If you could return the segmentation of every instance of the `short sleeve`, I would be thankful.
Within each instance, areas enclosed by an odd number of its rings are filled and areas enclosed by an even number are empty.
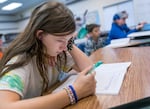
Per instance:
[[[7,90],[12,91],[20,95],[22,99],[23,97],[24,99],[24,97],[26,90],[26,86],[27,88],[29,74],[28,73],[24,73],[26,72],[25,69],[21,68],[17,69],[16,69],[9,72],[3,75],[0,79],[0,90]]]

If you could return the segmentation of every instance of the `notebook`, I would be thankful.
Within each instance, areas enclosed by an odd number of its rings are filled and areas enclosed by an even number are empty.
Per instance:
[[[104,64],[103,64],[98,67],[95,69],[96,73],[95,78],[97,82],[96,87],[96,94],[109,94],[114,95],[118,94],[122,84],[125,74],[126,73],[129,66],[130,66],[131,62],[122,62],[118,63]],[[60,86],[53,91],[53,93],[55,93],[61,90],[65,87],[71,84],[73,84],[73,83],[76,79],[78,75],[73,75],[71,76]]]

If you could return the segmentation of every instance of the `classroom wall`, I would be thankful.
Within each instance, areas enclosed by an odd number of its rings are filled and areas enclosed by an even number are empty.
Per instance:
[[[18,18],[16,16],[12,15],[1,15],[0,18],[0,33],[4,34],[10,32],[15,32],[18,28],[18,23],[17,25],[16,21]]]
[[[31,9],[24,11],[18,14],[17,15],[17,16],[20,20],[16,23],[18,23],[18,31],[23,31],[25,28],[28,22],[31,15],[31,11],[32,12],[34,8],[31,8]]]
[[[135,11],[134,9],[135,13],[136,19],[135,19],[138,24],[140,21],[148,21],[146,22],[150,23],[150,0],[134,0],[134,7]]]
[[[98,11],[100,18],[101,28],[103,31],[103,27],[104,23],[103,25],[104,20],[103,13],[103,9],[102,11],[103,6],[105,6],[113,4],[124,1],[127,1],[125,0],[100,0],[102,1],[96,0],[82,0],[84,1],[80,1],[74,4],[68,5],[68,6],[73,12],[73,13],[78,15],[83,13],[87,8],[89,12],[93,11],[98,10]],[[15,24],[11,22],[7,22],[11,24],[9,25],[5,22],[1,23],[3,22],[0,22],[0,25],[4,25],[5,26],[1,26],[6,28],[9,27],[14,28],[13,30],[10,31],[21,31],[25,28],[26,25],[29,20],[30,19],[28,19],[33,9],[34,8],[27,10],[15,16],[13,16],[15,18],[12,18],[12,16],[8,17],[10,16],[7,16],[3,19],[12,19],[16,20],[16,19],[20,20],[14,23],[17,23]],[[3,28],[2,32],[5,33],[9,31],[8,29],[4,30]],[[16,26],[19,27],[17,28],[16,27]],[[8,21],[10,20],[6,20]],[[16,28],[17,29],[15,30],[15,29]]]
[[[18,33],[22,31],[23,31],[29,20],[29,18],[33,9],[35,8],[33,6],[33,8],[23,11],[15,15],[0,15],[0,32],[1,34],[14,33]]]
[[[104,19],[103,7],[105,7],[113,5],[120,3],[122,3],[130,0],[83,0],[83,1],[76,2],[78,3],[68,5],[68,6],[74,13],[74,14],[78,15],[83,13],[87,8],[89,12],[91,12],[97,10],[99,14],[101,26],[101,29],[104,30],[103,25],[104,27]],[[0,32],[7,32],[9,31],[3,29],[10,27],[8,28],[17,28],[16,31],[21,31],[25,28],[26,25],[29,20],[30,15],[33,9],[34,8],[27,10],[15,16],[0,16]],[[150,20],[150,4],[150,0],[133,0],[133,5],[135,17],[135,22],[136,24],[140,22],[141,21],[147,21],[149,24]],[[17,20],[16,22],[12,22],[12,20]],[[9,30],[11,31],[15,31],[16,30]],[[8,21],[10,22],[5,22]]]
[[[103,28],[104,24],[104,19],[103,15],[104,17],[103,13],[104,15],[103,11],[103,7],[104,7],[115,4],[120,3],[125,1],[129,1],[127,0],[84,0],[84,1],[76,3],[77,4],[73,4],[68,6],[74,13],[76,15],[83,13],[87,8],[88,10],[88,12],[92,12],[93,11],[98,10],[100,18],[101,28],[103,30],[104,30],[104,26]]]
[[[84,1],[76,3],[77,4],[73,4],[68,6],[75,14],[82,13],[87,9],[89,10],[89,12],[96,10],[98,10],[100,18],[100,22],[102,26],[102,28],[101,28],[103,31],[104,27],[103,29],[104,25],[104,21],[105,17],[104,19],[103,7],[111,6],[117,4],[122,3],[127,1],[131,1],[129,0],[84,0]],[[142,21],[147,21],[145,22],[150,23],[150,0],[133,0],[133,8],[135,19],[134,18],[135,24],[137,24]],[[129,17],[130,19],[130,14]]]

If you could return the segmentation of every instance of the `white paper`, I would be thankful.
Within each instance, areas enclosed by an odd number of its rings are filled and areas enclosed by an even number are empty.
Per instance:
[[[124,43],[128,43],[130,40],[130,38],[119,38],[121,39],[117,39],[111,40],[111,44]]]
[[[130,40],[130,38],[123,38],[119,39],[111,40],[111,43],[108,45],[104,47],[107,47],[113,48],[118,47],[123,47],[129,44]]]
[[[82,38],[84,39],[76,39],[75,38],[74,43],[78,45],[78,44],[85,43],[87,40],[87,38]]]
[[[141,32],[136,32],[132,33],[127,36],[129,38],[139,37],[146,36],[150,36],[150,31],[139,31]]]
[[[61,90],[67,86],[70,85],[72,85],[76,79],[78,75],[71,75],[65,82],[53,91],[53,93],[57,92]]]
[[[96,93],[99,94],[118,94],[122,84],[126,71],[127,73],[127,68],[130,66],[131,62],[122,62],[124,63],[119,63],[107,64],[103,64],[94,71],[96,71],[96,75],[95,77],[97,81],[96,89]]]
[[[119,63],[103,64],[99,66],[99,67],[95,69],[96,73],[96,74],[95,78],[97,82],[96,87],[96,94],[110,94],[114,95],[118,94],[120,89],[126,72],[127,72],[127,68],[130,66],[131,62],[122,62],[124,63]],[[73,84],[73,83],[76,79],[78,75],[73,75],[69,77],[63,84],[53,91],[53,93],[57,92],[61,90],[65,87],[69,85]]]

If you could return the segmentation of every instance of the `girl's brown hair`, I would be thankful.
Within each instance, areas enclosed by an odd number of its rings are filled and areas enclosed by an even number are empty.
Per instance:
[[[1,77],[6,73],[14,69],[18,68],[27,64],[33,57],[34,56],[36,57],[36,61],[37,67],[43,80],[43,88],[42,93],[44,93],[48,88],[48,82],[47,72],[48,74],[47,68],[47,64],[45,64],[45,61],[49,59],[46,58],[49,57],[48,55],[45,47],[36,35],[37,30],[42,30],[46,33],[51,33],[49,34],[60,36],[61,38],[61,35],[67,35],[74,32],[75,30],[75,23],[73,13],[64,5],[58,2],[47,2],[43,4],[42,4],[36,8],[35,9],[32,13],[30,20],[28,24],[23,33],[20,34],[10,45],[4,53],[4,55],[1,60],[0,63],[0,77]],[[18,55],[22,54],[22,58],[15,63],[11,64],[7,64],[9,60]],[[57,58],[60,59],[61,55],[60,57],[59,54]],[[65,51],[64,54],[65,56]]]
[[[90,25],[86,25],[86,29],[88,32],[88,33],[92,32],[94,28],[100,27],[100,25],[96,24],[88,24]]]

